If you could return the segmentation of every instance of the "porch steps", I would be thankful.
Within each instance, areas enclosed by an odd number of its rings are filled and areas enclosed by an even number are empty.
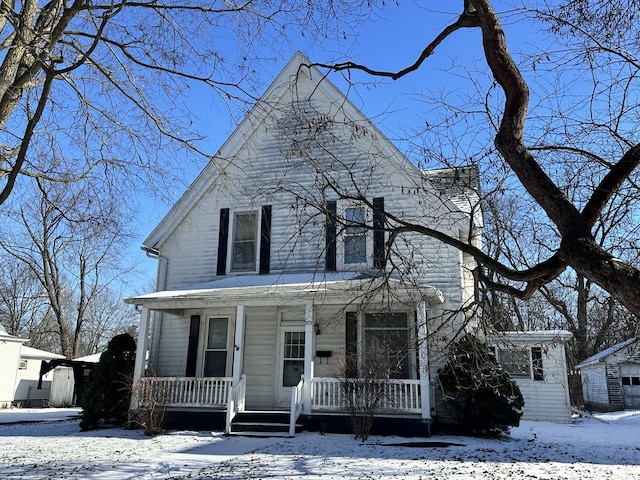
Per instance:
[[[290,416],[289,412],[275,411],[247,411],[237,414],[231,424],[230,435],[253,436],[258,436],[262,437],[269,436],[280,436],[285,437],[289,436],[289,422]],[[302,431],[302,424],[296,424],[296,433]]]

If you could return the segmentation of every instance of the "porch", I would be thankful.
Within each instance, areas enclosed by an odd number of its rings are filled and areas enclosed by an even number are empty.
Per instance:
[[[347,393],[356,391],[365,398],[376,399],[376,416],[410,418],[417,422],[422,420],[422,400],[419,380],[383,379],[376,381],[358,379],[314,378],[309,382],[303,376],[298,385],[291,387],[291,401],[288,409],[261,413],[263,422],[254,422],[253,427],[247,427],[241,417],[247,418],[249,412],[246,408],[246,378],[244,374],[234,386],[232,377],[141,377],[137,387],[137,405],[142,406],[163,406],[169,411],[182,411],[224,414],[224,429],[226,434],[241,433],[293,436],[303,426],[298,422],[303,413],[306,418],[321,417],[326,420],[327,416],[345,417],[349,411]],[[361,404],[362,399],[351,397],[352,405],[356,401]],[[305,397],[310,399],[305,403]]]

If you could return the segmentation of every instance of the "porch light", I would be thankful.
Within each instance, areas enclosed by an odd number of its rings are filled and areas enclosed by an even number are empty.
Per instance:
[[[314,326],[314,330],[316,337],[318,334],[319,336],[321,332],[319,324],[316,322],[315,322]]]

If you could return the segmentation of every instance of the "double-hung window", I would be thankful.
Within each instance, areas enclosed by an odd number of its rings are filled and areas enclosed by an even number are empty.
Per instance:
[[[256,271],[257,231],[257,212],[249,212],[247,213],[236,213],[234,217],[233,232],[231,251],[231,270],[237,272]]]
[[[358,206],[356,207],[350,207],[346,209],[345,214],[344,249],[344,264],[347,265],[367,263],[367,258],[366,211],[364,206]]]

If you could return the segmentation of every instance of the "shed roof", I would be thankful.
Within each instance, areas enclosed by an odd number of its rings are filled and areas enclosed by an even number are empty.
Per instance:
[[[624,341],[614,345],[584,360],[575,366],[578,369],[583,368],[590,365],[601,362],[605,362],[606,358],[622,349],[627,346],[638,340],[638,337],[633,337]]]
[[[66,356],[46,351],[22,345],[21,347],[20,356],[22,358],[38,359],[43,360],[60,359],[64,359]]]
[[[13,335],[9,334],[4,327],[0,323],[0,340],[10,342],[21,342],[23,343],[28,341],[28,339],[23,339]]]

